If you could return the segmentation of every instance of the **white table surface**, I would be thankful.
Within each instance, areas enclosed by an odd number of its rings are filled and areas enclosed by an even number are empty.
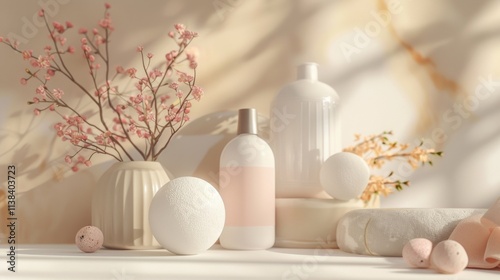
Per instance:
[[[87,254],[80,251],[73,245],[19,245],[16,252],[17,256],[16,273],[8,271],[6,260],[7,248],[4,244],[1,248],[0,263],[0,279],[97,279],[120,280],[159,279],[475,279],[500,279],[500,269],[492,270],[467,269],[459,274],[451,275],[439,274],[427,269],[410,269],[401,258],[362,256],[345,253],[339,250],[323,249],[294,249],[274,248],[263,251],[231,251],[222,249],[218,244],[203,254],[188,256],[176,256],[164,250],[111,250],[103,249],[95,253]]]

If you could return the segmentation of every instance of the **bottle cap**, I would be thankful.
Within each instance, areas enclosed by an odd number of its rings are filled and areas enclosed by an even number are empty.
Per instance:
[[[238,123],[238,135],[241,134],[257,134],[257,114],[256,109],[252,108],[247,108],[243,109],[239,109]]]
[[[299,65],[297,71],[297,79],[301,79],[318,80],[318,63],[308,62]]]

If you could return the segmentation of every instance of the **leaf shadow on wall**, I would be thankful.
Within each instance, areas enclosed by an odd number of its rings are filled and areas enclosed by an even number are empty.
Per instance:
[[[436,192],[443,196],[435,205],[427,205],[437,207],[488,207],[492,199],[499,195],[498,186],[482,184],[482,196],[477,191],[478,186],[465,186],[459,179],[465,161],[473,156],[481,147],[468,141],[464,134],[472,130],[473,126],[483,120],[493,119],[492,112],[472,112],[475,116],[467,120],[467,125],[462,124],[459,128],[453,128],[450,124],[443,121],[443,115],[457,103],[462,103],[463,99],[474,94],[464,90],[461,82],[467,78],[468,71],[473,64],[474,52],[487,41],[495,38],[498,34],[499,28],[488,29],[476,31],[471,34],[464,32],[494,1],[485,1],[475,2],[459,1],[460,5],[456,5],[457,1],[448,1],[441,5],[447,9],[442,12],[455,15],[462,15],[458,21],[456,17],[445,17],[429,24],[421,30],[403,38],[397,33],[398,27],[397,22],[391,23],[392,33],[395,40],[399,41],[400,45],[392,51],[391,56],[403,50],[411,56],[413,65],[409,65],[416,73],[421,72],[426,74],[426,79],[418,79],[422,85],[420,90],[425,99],[424,104],[420,109],[414,132],[410,137],[417,139],[425,135],[432,138],[432,133],[437,129],[443,129],[448,139],[442,143],[437,143],[437,149],[445,151],[444,158],[436,160],[436,167],[431,170],[419,171],[409,179],[413,182],[425,181],[440,177],[442,181],[441,187],[443,191]],[[494,129],[483,138],[479,145],[484,145],[498,139],[500,132]],[[411,198],[411,193],[415,190],[409,189],[400,194],[391,195],[388,200],[403,200]],[[437,41],[445,41],[424,54],[418,51],[420,48]],[[346,74],[342,79],[355,77],[354,73],[350,75]],[[387,1],[378,0],[379,4]],[[470,199],[464,199],[468,194]],[[453,141],[454,146],[449,148]]]

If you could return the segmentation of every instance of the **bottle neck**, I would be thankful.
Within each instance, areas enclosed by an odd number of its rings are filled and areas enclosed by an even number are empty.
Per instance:
[[[297,77],[298,80],[303,79],[314,80],[318,81],[318,64],[314,63],[303,63],[298,66]]]

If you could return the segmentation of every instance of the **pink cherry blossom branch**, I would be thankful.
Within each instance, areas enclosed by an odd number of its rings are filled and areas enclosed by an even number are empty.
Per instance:
[[[114,30],[108,10],[111,6],[106,3],[104,16],[99,22],[99,27],[92,29],[92,37],[84,27],[77,32],[83,36],[80,41],[84,59],[87,65],[95,95],[81,83],[66,64],[63,56],[75,53],[73,45],[63,50],[67,40],[63,33],[74,26],[70,21],[64,25],[55,21],[50,24],[42,9],[38,16],[43,17],[54,51],[51,46],[45,47],[45,54],[37,57],[31,52],[18,49],[19,44],[0,37],[0,41],[22,55],[36,70],[27,70],[29,77],[20,79],[23,85],[30,80],[36,80],[42,84],[35,89],[36,96],[28,103],[43,105],[34,110],[36,115],[43,111],[54,111],[65,120],[54,126],[59,137],[64,141],[68,141],[78,149],[74,154],[67,156],[65,160],[72,165],[75,172],[80,164],[89,165],[94,154],[106,154],[122,162],[124,154],[130,161],[134,159],[122,142],[128,142],[143,160],[156,160],[169,144],[174,136],[189,119],[191,100],[200,100],[203,90],[195,85],[197,64],[195,54],[185,50],[198,34],[187,30],[183,24],[175,24],[175,31],[168,34],[177,45],[176,49],[166,53],[164,61],[157,67],[151,68],[153,54],[149,53],[145,56],[142,47],[138,48],[141,55],[143,77],[138,77],[135,68],[118,67],[114,75],[110,80],[110,60],[109,37]],[[58,88],[49,89],[48,83],[51,77],[59,73],[84,93],[92,102],[97,110],[95,116],[96,122],[91,118],[87,118],[69,103],[65,99],[63,90]],[[112,84],[120,74],[128,75],[131,81],[136,81],[137,94],[123,92]],[[193,72],[193,76],[179,70],[179,66],[186,61]],[[171,103],[167,102],[171,93],[178,97]],[[86,159],[80,154],[89,150],[90,156]],[[67,110],[72,113],[71,117],[62,113]],[[170,77],[177,77],[177,81],[172,81]],[[108,119],[110,113],[114,118]],[[105,70],[101,70],[101,62]],[[100,82],[100,76],[104,81]]]

